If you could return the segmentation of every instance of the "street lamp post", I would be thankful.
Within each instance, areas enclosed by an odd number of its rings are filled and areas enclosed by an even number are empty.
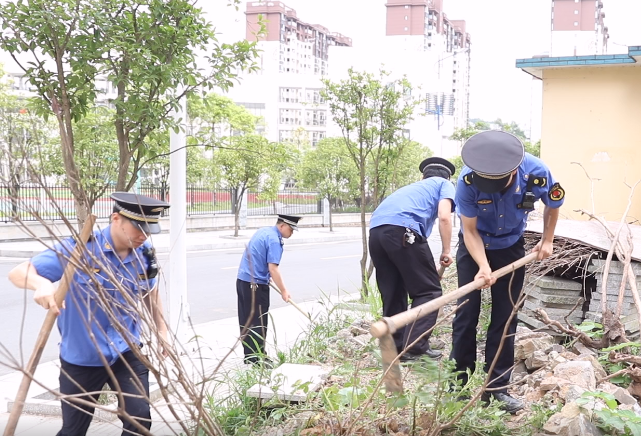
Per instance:
[[[187,298],[186,249],[186,135],[186,97],[181,97],[178,108],[172,112],[173,120],[179,127],[178,131],[172,129],[170,133],[170,224],[169,267],[170,271],[169,290],[169,313],[170,329],[178,340],[184,342],[188,332],[189,307]],[[177,89],[177,95],[181,94],[183,89]]]

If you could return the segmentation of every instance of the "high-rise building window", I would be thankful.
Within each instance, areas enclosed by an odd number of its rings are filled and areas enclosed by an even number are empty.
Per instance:
[[[292,131],[290,130],[279,130],[279,142],[286,142],[291,141],[292,137]]]
[[[308,126],[326,126],[326,111],[322,110],[307,110],[305,116],[305,124]]]
[[[577,11],[576,9],[574,12],[575,15],[578,15],[579,13],[578,9]]]
[[[280,124],[289,125],[301,125],[301,111],[292,109],[280,109]]]
[[[574,26],[578,26],[578,22],[575,21],[574,24]]]
[[[280,87],[280,102],[291,103],[298,103],[300,98],[300,88],[292,88]]]
[[[307,88],[306,91],[306,97],[305,101],[306,103],[317,104],[321,104],[325,103],[324,99],[322,97],[321,93],[321,89],[315,88]],[[323,66],[323,71],[324,69],[324,64]]]
[[[312,146],[317,146],[318,142],[326,137],[326,133],[322,131],[314,131],[310,132]]]

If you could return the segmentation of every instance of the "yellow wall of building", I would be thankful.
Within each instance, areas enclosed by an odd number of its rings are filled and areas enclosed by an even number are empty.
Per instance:
[[[609,220],[619,221],[627,206],[630,190],[625,184],[633,185],[641,179],[641,65],[577,68],[544,69],[543,74],[543,98],[541,158],[548,164],[555,178],[566,189],[566,199],[560,213],[564,217],[578,220],[579,214],[573,211],[579,209],[592,210],[591,184],[583,169],[570,162],[580,162],[591,177],[600,180],[594,182],[594,211]],[[627,218],[628,222],[641,221],[641,183],[633,195],[633,202]]]

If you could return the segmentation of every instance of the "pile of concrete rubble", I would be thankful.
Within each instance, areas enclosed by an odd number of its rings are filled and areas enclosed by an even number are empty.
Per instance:
[[[618,404],[617,408],[631,411],[641,417],[641,408],[636,400],[627,389],[602,380],[606,378],[607,373],[599,362],[595,351],[577,342],[569,349],[557,343],[551,335],[543,332],[535,332],[519,326],[515,340],[515,359],[518,363],[513,372],[512,382],[522,382],[513,392],[524,399],[527,404],[537,403],[548,404],[563,404],[562,409],[551,417],[537,436],[549,435],[568,436],[593,436],[605,434],[592,423],[593,413],[608,407],[601,399],[592,399],[586,404],[579,405],[576,401],[586,392],[604,392],[613,395]]]

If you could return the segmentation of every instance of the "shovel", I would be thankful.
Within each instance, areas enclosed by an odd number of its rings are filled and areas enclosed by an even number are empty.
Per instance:
[[[373,324],[370,329],[372,336],[379,339],[384,375],[384,382],[388,392],[403,392],[402,378],[398,361],[398,353],[392,335],[399,327],[403,327],[441,308],[447,304],[483,287],[485,283],[485,279],[478,279],[454,291],[433,300],[391,317],[385,317]],[[492,277],[500,278],[535,260],[539,254],[534,252],[492,273]]]

